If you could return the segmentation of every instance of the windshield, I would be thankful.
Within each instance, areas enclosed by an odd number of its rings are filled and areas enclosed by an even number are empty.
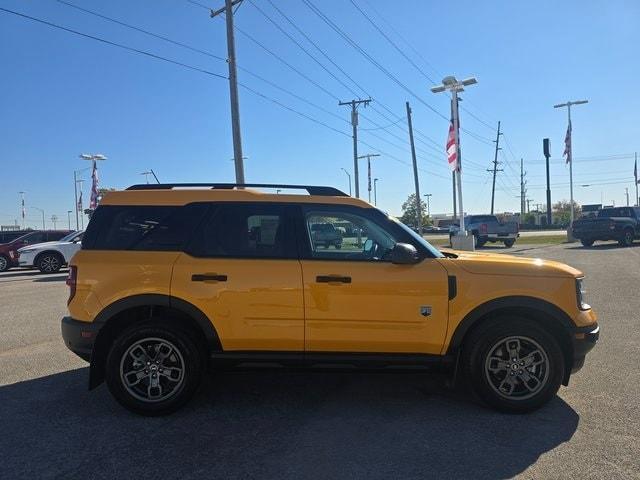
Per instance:
[[[439,258],[443,258],[444,256],[441,252],[434,247],[421,236],[416,233],[415,231],[408,227],[397,219],[393,217],[388,217],[396,223],[408,233],[410,234],[413,239],[429,251],[434,257]]]
[[[71,242],[78,236],[82,234],[82,232],[75,231],[65,236],[58,241],[62,242]]]

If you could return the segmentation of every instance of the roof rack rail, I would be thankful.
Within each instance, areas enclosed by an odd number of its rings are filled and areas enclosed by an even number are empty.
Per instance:
[[[286,189],[293,189],[306,190],[310,195],[325,196],[348,196],[347,194],[333,187],[304,185],[270,184],[246,184],[224,183],[164,183],[160,184],[138,184],[128,187],[127,190],[151,190],[170,189],[182,187],[191,188],[203,188],[229,190],[239,188],[263,188]]]

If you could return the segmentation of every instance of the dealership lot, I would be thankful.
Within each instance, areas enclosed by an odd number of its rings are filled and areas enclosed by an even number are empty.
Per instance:
[[[445,389],[443,377],[412,373],[393,374],[381,373],[236,372],[213,374],[194,402],[169,418],[143,418],[132,415],[117,405],[103,386],[92,392],[87,392],[87,364],[67,351],[60,338],[59,322],[66,310],[65,274],[46,276],[36,272],[15,270],[0,275],[0,424],[1,478],[115,478],[351,478],[356,475],[371,478],[640,478],[640,368],[640,294],[640,244],[624,249],[612,243],[586,249],[576,245],[523,246],[508,250],[499,246],[482,249],[563,261],[583,270],[587,276],[588,298],[600,316],[601,340],[588,357],[585,366],[548,406],[530,415],[503,415],[478,405],[461,392]]]

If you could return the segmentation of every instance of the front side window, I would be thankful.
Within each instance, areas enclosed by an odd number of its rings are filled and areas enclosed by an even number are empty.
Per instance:
[[[292,231],[288,225],[284,206],[263,204],[219,204],[211,216],[198,231],[190,248],[190,252],[197,256],[210,257],[253,258],[298,258]]]
[[[324,209],[320,210],[310,210],[305,213],[306,232],[311,246],[311,257],[315,259],[368,261],[387,261],[390,253],[397,241],[391,233],[377,223],[363,215],[354,212],[339,210]]]

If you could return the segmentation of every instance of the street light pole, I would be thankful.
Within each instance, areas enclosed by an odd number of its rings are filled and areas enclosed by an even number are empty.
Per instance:
[[[71,230],[71,221],[70,214],[73,212],[70,210],[67,211],[68,217],[68,229]]]
[[[344,168],[341,167],[341,170],[346,174],[348,178],[349,188],[349,193],[350,197],[352,195],[351,182],[351,176],[349,172]]]
[[[467,232],[465,227],[465,223],[462,190],[462,170],[459,131],[459,115],[458,104],[459,102],[458,93],[464,91],[465,86],[476,84],[477,80],[473,77],[460,81],[453,76],[447,76],[442,80],[442,84],[431,88],[432,93],[440,93],[447,90],[451,92],[452,96],[451,101],[451,107],[453,120],[454,138],[456,148],[457,164],[455,171],[457,179],[458,200],[458,204],[460,215],[460,227],[458,231],[458,236],[467,237]],[[473,250],[473,244],[469,247]]]
[[[566,145],[567,161],[569,163],[570,183],[570,224],[567,231],[568,241],[574,241],[572,230],[574,219],[573,181],[572,170],[572,134],[571,111],[571,106],[574,105],[584,104],[588,103],[588,100],[579,100],[577,101],[571,101],[561,104],[554,105],[554,108],[560,108],[567,107],[568,117],[568,130],[567,134],[568,144]]]
[[[42,216],[42,222],[43,230],[46,230],[45,221],[45,212],[44,210],[37,207],[30,207],[37,210],[41,212]]]

